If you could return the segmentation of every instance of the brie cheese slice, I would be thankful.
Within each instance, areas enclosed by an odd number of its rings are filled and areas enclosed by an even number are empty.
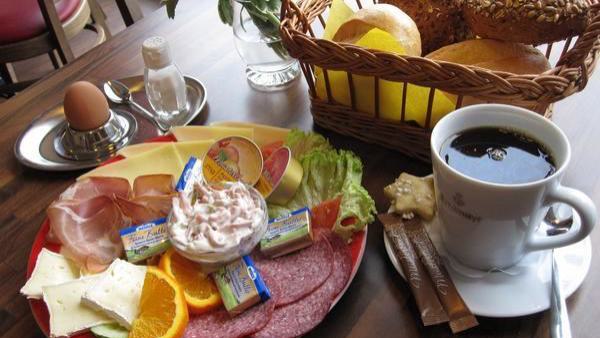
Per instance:
[[[139,304],[147,267],[135,265],[121,259],[117,259],[111,265],[101,276],[99,280],[86,290],[82,297],[82,303],[91,308],[102,312],[115,320],[125,328],[130,329],[132,322],[136,319],[139,314]]]
[[[55,285],[74,280],[80,277],[79,270],[73,261],[60,254],[55,253],[43,247],[37,258],[36,264],[31,276],[24,286],[19,291],[28,298],[38,299],[42,299],[42,286],[48,286]]]
[[[50,338],[61,337],[67,337],[84,331],[94,326],[113,322],[115,321],[103,313],[89,308],[85,306],[81,303],[81,298],[84,292],[101,278],[103,274],[91,276],[56,285],[46,286],[42,287],[43,297],[48,309],[50,317]]]

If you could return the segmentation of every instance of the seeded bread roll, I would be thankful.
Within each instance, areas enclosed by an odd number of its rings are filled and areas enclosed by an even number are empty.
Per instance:
[[[456,0],[380,0],[379,3],[385,3],[397,6],[414,20],[419,30],[421,38],[423,55],[447,45],[465,40],[473,36],[472,35],[462,16],[461,9]]]
[[[584,0],[464,0],[463,9],[465,19],[474,33],[481,37],[498,39],[508,41],[535,44],[547,43],[561,40],[582,33],[589,20],[589,4]]]

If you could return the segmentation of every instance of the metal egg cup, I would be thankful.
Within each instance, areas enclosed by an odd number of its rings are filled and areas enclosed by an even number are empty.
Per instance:
[[[109,118],[106,123],[95,129],[87,131],[80,131],[72,129],[66,121],[60,129],[54,139],[54,147],[57,154],[67,159],[74,160],[86,160],[103,161],[115,155],[117,151],[130,142],[137,130],[137,123],[134,117],[130,113],[123,111],[114,111],[109,109]]]

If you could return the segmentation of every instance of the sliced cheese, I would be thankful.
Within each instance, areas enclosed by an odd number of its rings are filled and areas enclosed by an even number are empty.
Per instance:
[[[83,295],[81,300],[83,304],[91,308],[102,312],[116,321],[125,328],[130,329],[133,321],[139,314],[139,307],[140,299],[147,267],[135,265],[120,259],[116,259],[97,282],[87,289]]]
[[[241,136],[254,140],[254,130],[251,128],[227,127],[215,126],[181,126],[179,127],[173,127],[170,132],[175,136],[178,142],[187,141],[197,141],[213,139],[216,140],[226,137],[233,136]]]
[[[182,160],[187,163],[190,157],[193,156],[202,159],[210,147],[216,140],[209,139],[211,140],[197,141],[191,141],[177,142],[173,143],[176,150]],[[164,142],[151,142],[147,143],[136,144],[122,148],[118,153],[127,158],[137,156],[148,151],[156,149],[166,145]]]
[[[121,177],[127,179],[132,186],[136,177],[144,175],[159,174],[172,174],[175,180],[180,176],[185,164],[179,155],[172,141],[158,148],[103,166],[97,168],[79,177],[78,180],[88,177],[96,176],[113,177]]]
[[[148,142],[146,143],[142,143],[130,145],[123,148],[118,151],[117,154],[121,155],[127,158],[139,155],[148,151],[157,149],[168,144],[164,142]]]
[[[50,337],[67,337],[84,331],[94,326],[113,322],[115,321],[105,314],[85,306],[81,302],[81,297],[88,288],[96,283],[102,277],[102,273],[94,276],[86,277],[60,284],[42,287],[43,293],[43,298],[47,306],[50,317],[49,323],[50,327]]]
[[[193,156],[201,160],[202,160],[210,147],[216,140],[212,140],[199,141],[195,141],[179,142],[175,143],[176,150],[182,159],[187,163],[190,157]]]
[[[261,147],[265,146],[278,141],[285,141],[290,130],[291,129],[277,127],[266,125],[247,122],[235,121],[218,121],[211,123],[211,126],[226,127],[248,128],[252,128],[254,131],[254,141]]]
[[[55,285],[74,280],[80,277],[79,269],[74,262],[60,254],[55,253],[43,247],[38,255],[34,269],[31,276],[26,283],[19,291],[28,298],[39,299],[43,298],[42,289],[43,286],[48,286]]]

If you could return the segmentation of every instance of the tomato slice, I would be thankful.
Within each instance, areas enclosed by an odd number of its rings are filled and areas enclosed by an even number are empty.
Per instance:
[[[314,228],[322,227],[330,229],[334,226],[336,220],[338,215],[341,201],[341,195],[340,197],[324,201],[319,204],[311,209],[311,223]]]
[[[284,141],[277,141],[266,145],[261,148],[262,155],[264,160],[268,159],[274,151],[282,147],[284,143]]]

